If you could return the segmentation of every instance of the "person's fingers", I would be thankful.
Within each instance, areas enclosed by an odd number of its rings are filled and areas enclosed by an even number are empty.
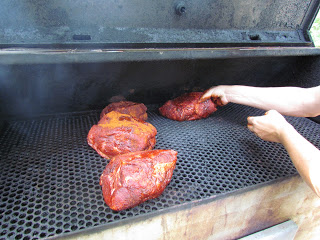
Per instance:
[[[252,133],[253,131],[253,117],[249,116],[248,118],[247,116],[247,120],[248,124],[247,122],[247,127]]]
[[[263,114],[265,115],[274,114],[275,110],[270,110],[268,111],[267,111]]]
[[[211,93],[210,89],[206,91],[205,92],[202,97],[201,96],[200,102],[203,102],[211,98]]]
[[[218,106],[223,106],[227,104],[228,102],[226,97],[223,92],[215,87],[214,87],[205,91],[203,95],[201,97],[199,101],[200,103],[210,99]]]
[[[213,102],[218,106],[224,106],[226,103],[227,101],[223,98],[225,97],[220,98],[222,97],[213,97]]]
[[[252,132],[254,132],[254,130],[253,125],[249,124],[247,124],[247,128]]]
[[[253,120],[254,118],[250,116],[248,117],[247,118],[248,125],[252,125],[253,124]]]

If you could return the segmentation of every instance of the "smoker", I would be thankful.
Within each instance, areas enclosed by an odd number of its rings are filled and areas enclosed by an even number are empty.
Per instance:
[[[172,121],[161,116],[157,109],[166,101],[191,91],[203,91],[214,85],[285,86],[311,87],[319,85],[320,73],[320,50],[314,46],[309,30],[319,8],[320,0],[266,1],[257,0],[241,1],[205,0],[201,1],[177,0],[156,1],[144,0],[122,1],[101,0],[91,1],[54,1],[2,0],[0,10],[0,193],[0,239],[121,239],[235,239],[259,232],[264,236],[282,234],[300,239],[316,239],[320,230],[319,200],[300,178],[284,148],[280,144],[263,141],[246,129],[247,116],[263,115],[265,111],[231,103],[220,108],[207,119],[185,122]],[[147,104],[149,120],[158,130],[155,149],[172,149],[178,151],[178,158],[171,182],[160,197],[145,202],[133,208],[118,212],[112,210],[104,203],[99,178],[109,160],[102,158],[88,145],[86,140],[89,129],[98,122],[101,110],[109,103],[126,99]],[[317,119],[285,117],[305,138],[320,148],[320,129]]]

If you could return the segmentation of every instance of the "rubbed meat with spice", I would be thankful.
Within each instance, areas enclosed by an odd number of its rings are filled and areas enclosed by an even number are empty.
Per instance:
[[[91,128],[88,134],[87,140],[89,145],[93,148],[103,157],[108,159],[119,154],[120,154],[145,150],[151,150],[155,145],[156,141],[155,137],[157,133],[156,128],[151,124],[139,119],[133,117],[129,115],[120,113],[115,111],[112,111],[104,116],[98,123]]]
[[[127,114],[145,121],[147,120],[148,116],[146,110],[147,112],[147,108],[143,103],[139,103],[128,101],[121,101],[119,102],[111,103],[103,109],[100,115],[100,119],[101,118],[106,114],[112,111],[116,111],[122,113]]]
[[[172,100],[167,101],[163,106],[159,108],[160,114],[170,119],[178,121],[196,120],[208,117],[209,115],[217,110],[215,103],[210,99],[200,103],[200,99],[204,92],[190,92],[192,93],[187,93]]]
[[[177,152],[173,150],[150,150],[130,153],[119,155],[111,159],[100,178],[100,184],[102,187],[102,191],[105,202],[110,208],[116,211],[120,211],[126,209],[131,208],[147,200],[159,197],[171,180],[177,157]]]

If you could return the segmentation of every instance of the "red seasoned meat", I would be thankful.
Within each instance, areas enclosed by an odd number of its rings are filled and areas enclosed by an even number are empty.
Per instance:
[[[163,106],[159,108],[160,114],[170,119],[178,121],[196,120],[208,117],[209,115],[217,110],[214,102],[210,99],[200,103],[200,99],[204,92],[190,92],[192,93],[187,93],[172,100],[167,101]]]
[[[149,123],[133,117],[129,115],[120,113],[115,111],[112,111],[104,116],[98,123],[99,124],[93,126],[90,130],[87,137],[88,144],[98,152],[102,157],[106,158],[110,158],[119,154],[120,154],[145,150],[151,150],[155,145],[156,141],[155,137],[157,133],[157,131],[155,127]]]
[[[147,120],[148,116],[146,112],[147,111],[147,107],[142,103],[137,103],[129,101],[121,101],[119,102],[111,103],[103,109],[100,115],[100,119],[101,118],[106,114],[112,111],[116,111],[122,113],[127,114],[145,121]]]
[[[102,191],[105,202],[112,210],[119,211],[133,207],[143,202],[150,199],[156,198],[160,196],[170,181],[174,170],[177,158],[177,152],[173,150],[152,150],[146,151],[135,152],[119,155],[111,159],[100,178],[100,184],[102,187]]]

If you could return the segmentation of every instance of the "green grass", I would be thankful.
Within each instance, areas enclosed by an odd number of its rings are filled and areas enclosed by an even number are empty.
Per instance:
[[[319,11],[315,20],[311,28],[310,32],[313,39],[314,43],[316,47],[320,47],[320,11]]]

